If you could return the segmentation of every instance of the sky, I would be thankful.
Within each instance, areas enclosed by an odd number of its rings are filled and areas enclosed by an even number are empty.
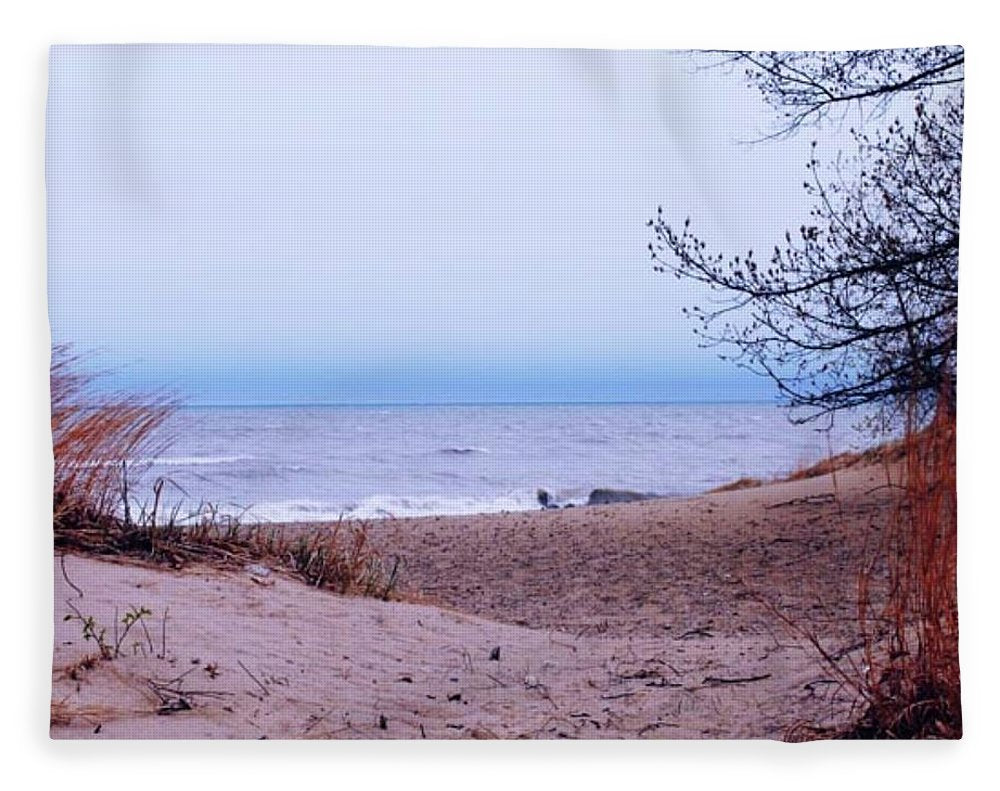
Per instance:
[[[223,46],[62,46],[51,49],[47,123],[48,261],[51,335],[98,360],[112,386],[133,390],[168,390],[193,404],[760,400],[774,397],[770,384],[717,359],[717,350],[701,349],[680,309],[710,298],[701,287],[653,272],[646,247],[657,206],[679,224],[689,215],[698,234],[728,254],[770,248],[807,217],[809,202],[802,188],[811,138],[751,143],[774,130],[775,116],[737,70],[707,67],[715,58],[678,52]]]

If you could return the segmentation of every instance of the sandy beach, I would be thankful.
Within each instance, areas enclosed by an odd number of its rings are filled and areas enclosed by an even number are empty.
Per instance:
[[[799,725],[828,726],[844,723],[853,701],[810,645],[777,614],[815,631],[829,651],[847,663],[858,659],[857,572],[884,529],[891,504],[885,466],[855,466],[832,475],[689,498],[471,517],[435,517],[374,522],[369,534],[386,558],[401,558],[398,601],[338,596],[285,576],[197,567],[179,570],[72,555],[56,562],[52,738],[787,738]],[[63,618],[75,609],[109,629],[131,606],[151,612],[130,632],[117,659],[88,662],[97,645],[83,639],[80,620]]]

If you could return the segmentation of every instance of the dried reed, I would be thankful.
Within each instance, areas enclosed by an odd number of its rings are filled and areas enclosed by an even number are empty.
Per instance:
[[[829,738],[854,739],[884,739],[961,738],[962,730],[958,644],[957,559],[956,416],[950,400],[941,397],[931,423],[919,428],[911,413],[903,439],[862,454],[849,465],[862,460],[885,463],[887,476],[896,468],[901,482],[890,487],[897,494],[878,545],[858,576],[857,624],[861,642],[841,651],[829,651],[816,630],[782,612],[764,596],[756,598],[813,647],[840,687],[855,696],[847,726],[828,728],[800,721],[785,734],[790,742]],[[820,468],[830,472],[843,466],[844,458],[835,457]]]
[[[866,706],[859,722],[844,735],[850,738],[960,738],[962,733],[958,644],[957,563],[956,415],[950,403],[942,399],[930,424],[919,432],[911,426],[904,439],[902,494],[896,504],[877,559],[885,564],[880,572],[878,561],[872,563],[860,574],[858,618],[865,636],[863,688]],[[887,578],[888,589],[884,607],[873,608],[873,590],[881,578]]]
[[[90,387],[94,377],[80,371],[80,360],[67,345],[53,348],[51,371],[53,449],[55,462],[53,522],[56,548],[93,554],[125,556],[178,567],[190,562],[210,563],[219,567],[240,568],[249,563],[260,563],[295,574],[314,586],[350,593],[389,598],[397,582],[398,560],[389,566],[370,543],[366,524],[339,523],[301,528],[246,524],[206,502],[182,518],[178,507],[164,517],[159,512],[163,479],[154,482],[152,507],[134,505],[127,470],[136,459],[161,454],[171,439],[161,429],[177,406],[165,398],[143,400],[131,395],[96,395]]]
[[[81,361],[66,344],[53,347],[50,374],[51,402],[51,426],[54,458],[53,517],[57,533],[70,522],[82,520],[99,523],[112,517],[122,500],[122,487],[128,464],[141,457],[154,455],[168,444],[168,438],[158,431],[174,411],[174,403],[163,397],[143,400],[131,395],[94,393],[91,388],[95,376],[81,371]],[[127,490],[124,499],[127,513]]]

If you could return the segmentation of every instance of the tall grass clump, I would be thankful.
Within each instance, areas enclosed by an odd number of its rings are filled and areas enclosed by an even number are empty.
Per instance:
[[[930,424],[918,431],[911,422],[904,439],[901,493],[894,507],[878,558],[882,562],[872,562],[859,577],[859,618],[866,638],[862,691],[865,704],[859,721],[843,735],[849,738],[961,738],[962,730],[958,642],[957,561],[956,413],[950,402],[942,398]],[[879,585],[879,577],[888,585],[883,607],[873,608],[872,589]]]
[[[68,345],[53,346],[50,371],[51,419],[54,465],[53,498],[53,519],[56,532],[85,526],[98,527],[113,520],[121,505],[128,514],[128,465],[139,458],[154,455],[168,444],[159,430],[174,411],[174,404],[163,398],[143,399],[130,395],[100,393],[92,387],[96,375],[82,371],[82,361]]]
[[[161,478],[152,483],[152,504],[135,497],[138,481],[128,478],[135,461],[160,455],[170,444],[171,435],[162,428],[177,406],[165,398],[145,399],[129,395],[102,394],[92,386],[95,377],[82,371],[82,362],[67,345],[53,348],[51,369],[52,429],[54,461],[53,520],[56,548],[89,554],[125,556],[177,568],[190,563],[210,564],[220,568],[243,570],[247,565],[260,564],[295,576],[316,587],[389,599],[396,585],[400,562],[387,563],[370,541],[366,524],[347,523],[290,527],[246,523],[206,502],[185,513],[176,503],[167,513],[161,513],[161,494],[166,481]]]
[[[787,740],[800,741],[821,738],[860,739],[957,739],[962,737],[957,594],[957,531],[956,414],[951,401],[942,397],[930,422],[922,427],[910,415],[903,438],[887,447],[890,452],[877,454],[898,493],[888,511],[881,540],[858,574],[857,622],[860,644],[837,652],[827,649],[818,633],[770,605],[772,610],[786,625],[810,643],[842,687],[856,697],[847,725],[830,729],[799,722],[786,733]],[[852,656],[855,647],[862,652],[861,657]]]

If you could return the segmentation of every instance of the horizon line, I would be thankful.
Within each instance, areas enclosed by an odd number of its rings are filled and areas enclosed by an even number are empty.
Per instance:
[[[617,406],[640,405],[737,405],[766,404],[783,405],[776,398],[764,399],[724,399],[712,400],[690,399],[668,400],[598,400],[564,401],[560,400],[542,401],[456,401],[372,402],[262,402],[240,403],[184,403],[177,405],[179,409],[229,408],[300,408],[315,407],[320,408],[383,407],[430,407],[445,406],[466,407],[489,406]]]

